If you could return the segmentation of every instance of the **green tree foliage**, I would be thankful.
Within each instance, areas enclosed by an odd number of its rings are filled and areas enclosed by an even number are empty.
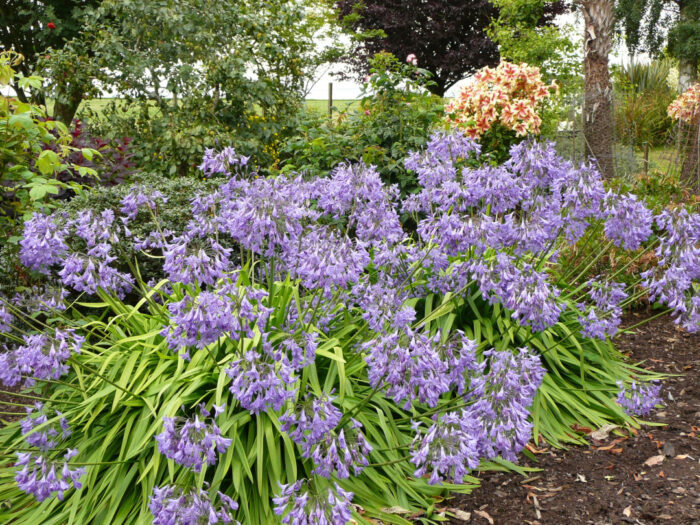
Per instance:
[[[122,97],[119,101],[91,116],[91,126],[103,136],[125,135],[134,136],[138,163],[143,167],[173,174],[187,174],[198,162],[206,146],[232,145],[246,154],[261,152],[267,162],[273,157],[275,144],[292,125],[305,91],[308,73],[324,59],[316,50],[313,37],[319,27],[319,19],[304,3],[285,0],[160,0],[145,2],[134,0],[106,0],[89,15],[85,30],[62,50],[52,53],[52,64],[58,70],[72,63],[72,74],[87,74],[104,95]],[[87,58],[84,66],[79,57]]]
[[[19,72],[28,75],[36,68],[38,55],[43,55],[48,48],[59,49],[69,40],[77,36],[80,30],[83,16],[86,10],[99,4],[100,0],[4,0],[0,5],[0,48],[7,50],[12,49],[24,56],[24,61],[17,66]],[[27,102],[25,90],[15,82],[13,86],[22,102]]]

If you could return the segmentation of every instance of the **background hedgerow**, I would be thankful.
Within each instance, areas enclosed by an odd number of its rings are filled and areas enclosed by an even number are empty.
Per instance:
[[[558,156],[552,145],[523,142],[511,149],[509,161],[497,167],[482,159],[478,144],[459,133],[436,133],[423,150],[412,152],[405,161],[421,186],[401,203],[398,188],[384,184],[377,170],[362,163],[341,165],[328,177],[286,175],[262,179],[231,149],[207,152],[200,170],[220,183],[190,199],[190,221],[170,232],[157,219],[167,196],[155,187],[134,187],[121,199],[119,209],[34,215],[26,224],[20,257],[23,263],[65,289],[2,299],[0,326],[8,350],[0,356],[0,380],[27,395],[27,419],[0,429],[3,449],[18,452],[17,461],[0,467],[1,516],[15,523],[169,523],[181,516],[250,523],[326,521],[335,524],[378,518],[391,523],[410,523],[406,517],[386,510],[399,507],[434,520],[433,498],[447,491],[470,491],[479,481],[470,474],[475,468],[509,468],[529,439],[560,444],[581,440],[572,425],[637,424],[626,411],[643,414],[651,402],[639,402],[653,374],[625,362],[609,341],[617,333],[623,308],[637,298],[639,285],[656,301],[669,305],[677,322],[692,331],[700,327],[697,279],[700,216],[684,211],[654,213],[633,195],[605,190],[599,172],[587,165],[574,165]],[[602,232],[615,247],[655,254],[656,264],[627,286],[617,281],[617,274],[581,279],[605,252],[597,252],[563,272],[556,264],[561,248]],[[139,271],[141,258],[162,260],[163,279],[146,284]],[[142,215],[152,218],[156,231],[138,234],[130,229]],[[400,213],[412,214],[417,228],[411,235],[401,228]],[[132,262],[120,253],[125,241],[141,247]],[[26,312],[37,304],[47,315]]]

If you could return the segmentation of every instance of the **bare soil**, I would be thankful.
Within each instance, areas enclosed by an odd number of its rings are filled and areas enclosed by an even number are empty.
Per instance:
[[[644,425],[638,432],[622,430],[598,441],[588,435],[588,446],[573,447],[565,450],[530,446],[538,462],[523,457],[521,464],[542,469],[526,478],[514,473],[485,472],[481,474],[482,486],[470,495],[457,497],[449,501],[449,506],[460,510],[462,519],[453,519],[451,524],[498,525],[524,524],[539,525],[588,524],[592,525],[635,524],[700,525],[700,335],[690,335],[678,329],[669,317],[662,317],[618,337],[617,346],[635,362],[642,361],[645,368],[676,375],[664,381],[663,394],[665,405],[646,418],[659,426]],[[649,314],[632,312],[625,321],[628,327],[636,323]]]

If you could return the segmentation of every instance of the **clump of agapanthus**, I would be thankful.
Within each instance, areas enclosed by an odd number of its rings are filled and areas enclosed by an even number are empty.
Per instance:
[[[164,260],[163,269],[170,281],[186,284],[196,283],[212,285],[226,274],[231,268],[231,249],[224,247],[211,237],[202,237],[185,234],[169,242],[163,250]]]
[[[347,217],[346,229],[353,232],[359,240],[372,243],[381,242],[396,243],[405,236],[398,215],[393,204],[398,194],[398,187],[384,185],[375,167],[360,164],[343,164],[336,168],[329,179],[321,179],[316,186],[318,207],[326,213],[336,219]]]
[[[58,379],[68,371],[67,361],[73,352],[79,353],[85,337],[78,335],[72,330],[55,329],[52,334],[43,333],[24,335],[23,344],[11,351],[0,354],[0,381],[9,386],[13,386],[19,383],[24,375],[25,385],[29,386],[33,384],[35,379]]]
[[[309,480],[300,480],[296,482],[281,486],[281,494],[273,499],[275,515],[282,516],[281,522],[286,525],[345,525],[352,519],[351,504],[353,493],[343,490],[337,483],[322,490],[317,490]]]
[[[23,237],[20,243],[20,261],[27,267],[46,274],[52,266],[59,263],[68,249],[66,242],[68,230],[64,220],[53,215],[47,215],[40,213],[36,213],[24,223]]]
[[[21,429],[26,443],[30,446],[38,448],[38,452],[17,452],[18,460],[15,465],[22,468],[14,474],[19,488],[25,492],[34,496],[40,502],[46,499],[55,493],[59,500],[63,500],[64,492],[71,488],[71,484],[77,489],[81,488],[80,478],[85,472],[84,468],[70,469],[68,461],[79,453],[76,449],[70,449],[65,453],[62,468],[57,471],[56,466],[58,462],[50,459],[50,452],[71,434],[67,420],[57,411],[58,422],[49,425],[49,419],[41,403],[36,403],[35,410],[29,407],[27,417],[20,422]]]
[[[138,185],[133,187],[129,194],[121,200],[121,205],[120,212],[125,215],[125,219],[126,223],[134,220],[141,208],[146,207],[155,213],[158,201],[164,204],[169,200],[161,191],[150,188],[148,189]]]
[[[618,403],[631,415],[638,416],[647,416],[657,405],[664,404],[660,396],[661,384],[656,382],[645,385],[638,384],[634,381],[627,387],[619,380],[617,384],[620,389],[617,398]]]
[[[700,241],[700,214],[681,210],[675,213],[665,211],[656,217],[656,223],[660,230],[659,244],[655,252],[659,260],[657,267],[642,273],[643,283],[649,290],[651,299],[662,302],[674,311],[675,322],[691,332],[699,331],[698,306],[700,294],[697,287],[697,282],[700,278],[700,249],[697,245]]]
[[[14,320],[14,317],[3,304],[0,304],[0,334],[3,333],[10,332],[12,329],[12,324]],[[1,296],[0,300],[2,300]]]
[[[382,332],[387,324],[392,328],[400,329],[408,327],[415,319],[416,313],[414,308],[405,304],[408,295],[405,290],[388,282],[383,272],[377,282],[372,282],[368,276],[363,276],[357,284],[352,287],[351,293],[357,302],[362,317],[373,331]]]
[[[334,475],[341,479],[348,478],[351,474],[358,476],[369,463],[368,459],[372,448],[362,432],[362,424],[351,418],[348,423],[338,430],[326,432],[319,440],[312,444],[303,451],[302,456],[306,458],[311,458],[314,464],[313,474],[329,478]]]
[[[551,283],[545,271],[541,271],[529,263],[522,263],[518,266],[518,260],[500,251],[496,257],[488,260],[470,260],[469,265],[472,279],[476,280],[483,296],[493,304],[499,302],[512,312],[511,317],[522,324],[530,325],[535,331],[541,331],[555,324],[558,320],[564,306],[558,300],[560,293]]]
[[[430,336],[406,328],[396,330],[363,344],[361,348],[366,354],[365,360],[368,366],[368,378],[372,387],[385,389],[386,395],[407,409],[414,400],[432,406],[436,405],[440,396],[451,389],[448,366],[440,354],[440,333]]]
[[[180,417],[163,417],[164,431],[155,437],[161,453],[175,462],[191,469],[195,472],[199,472],[204,464],[213,465],[217,462],[217,454],[224,454],[231,444],[231,439],[224,438],[214,420],[225,408],[214,405],[215,416],[210,421],[206,421],[210,414],[205,408],[201,406],[201,414],[197,414],[192,418],[187,419]]]
[[[316,397],[310,394],[294,406],[293,410],[280,416],[281,427],[292,439],[296,443],[302,447],[302,451],[306,454],[310,453],[311,447],[337,426],[342,418],[342,412],[333,405],[334,398],[324,392],[321,397]]]
[[[267,178],[258,178],[250,181],[234,178],[219,187],[216,207],[214,214],[217,231],[228,235],[245,249],[261,255],[274,256],[284,244],[298,238],[305,224],[316,220],[321,214],[310,205],[310,201],[315,195],[314,184],[305,181],[299,177],[294,178],[279,176]]]
[[[47,312],[64,311],[67,307],[66,299],[70,296],[68,290],[61,286],[56,286],[47,285],[30,289],[26,289],[16,294],[13,299],[16,305],[29,312],[36,312],[38,311]]]
[[[210,148],[205,149],[202,164],[198,167],[205,175],[209,176],[217,174],[225,174],[230,175],[231,170],[238,171],[248,165],[249,157],[237,154],[233,147],[225,147],[220,151]]]
[[[518,352],[489,350],[485,352],[487,371],[483,376],[473,378],[470,387],[472,397],[477,401],[465,409],[469,416],[479,421],[482,429],[478,443],[480,457],[491,459],[499,455],[511,461],[517,461],[517,455],[527,443],[531,435],[532,423],[528,420],[530,407],[545,375],[545,370],[538,356],[525,348],[521,348]]]
[[[327,226],[313,226],[302,233],[298,239],[290,240],[283,245],[282,261],[292,277],[299,279],[304,287],[311,290],[321,289],[326,291],[330,291],[337,288],[346,288],[349,284],[357,282],[365,268],[370,264],[370,258],[369,254],[362,244],[338,232]]]
[[[588,281],[589,295],[594,304],[587,306],[583,304],[578,306],[582,313],[578,319],[582,327],[581,332],[585,337],[591,337],[605,340],[606,336],[612,337],[616,334],[621,321],[622,311],[621,302],[629,296],[624,290],[625,286],[621,283],[603,281],[597,279]]]
[[[463,410],[434,416],[433,421],[424,431],[420,422],[413,422],[413,429],[417,433],[411,445],[411,461],[417,468],[413,475],[420,477],[430,474],[429,483],[434,484],[447,480],[457,483],[461,483],[471,470],[479,466],[479,439],[482,437],[480,431],[482,427],[478,419],[468,411]]]
[[[604,230],[606,235],[616,246],[631,250],[636,250],[649,238],[652,232],[653,214],[642,201],[632,194],[622,195],[613,194],[611,190],[606,196],[604,212],[606,216]]]
[[[262,332],[273,309],[263,306],[262,301],[267,295],[266,290],[250,287],[241,287],[227,282],[210,292],[206,291],[197,293],[190,291],[179,301],[168,304],[170,323],[161,333],[166,338],[171,349],[177,351],[185,349],[181,356],[189,360],[188,347],[202,348],[216,341],[227,332],[232,340],[237,341],[244,337],[253,338],[255,327]]]
[[[48,425],[49,419],[48,415],[44,409],[43,404],[38,402],[34,406],[26,409],[27,416],[20,421],[20,427],[25,440],[29,445],[39,448],[42,452],[46,452],[54,448],[62,441],[68,438],[71,433],[69,425],[66,419],[60,412],[56,411],[55,416],[59,419],[55,423]],[[42,428],[35,430],[38,427]]]
[[[226,372],[231,380],[230,391],[240,403],[242,407],[255,414],[268,409],[279,410],[289,400],[296,396],[296,369],[289,360],[283,349],[275,348],[268,338],[268,333],[263,333],[260,342],[257,347],[251,348],[232,361]]]
[[[216,492],[221,503],[216,507],[208,493],[204,490],[192,487],[184,489],[176,486],[167,485],[162,487],[155,487],[149,503],[149,508],[154,517],[153,525],[197,525],[201,524],[214,525],[220,523],[233,523],[233,514],[238,508],[238,504],[228,496],[220,492]]]

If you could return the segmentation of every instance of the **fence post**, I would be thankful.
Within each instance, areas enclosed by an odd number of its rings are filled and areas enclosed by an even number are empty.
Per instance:
[[[649,153],[649,146],[647,142],[643,142],[644,160],[644,175],[646,176],[648,175]]]
[[[333,83],[329,81],[328,86],[328,118],[330,119],[332,118],[333,98]]]

